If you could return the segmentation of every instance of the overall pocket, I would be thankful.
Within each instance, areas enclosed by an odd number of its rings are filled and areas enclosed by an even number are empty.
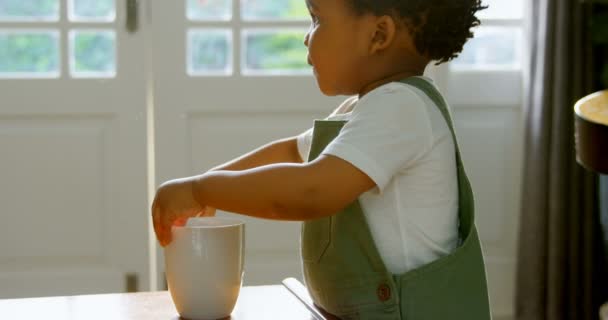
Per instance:
[[[332,216],[302,223],[302,234],[301,238],[302,256],[303,261],[317,263],[321,261],[331,242],[331,230]]]

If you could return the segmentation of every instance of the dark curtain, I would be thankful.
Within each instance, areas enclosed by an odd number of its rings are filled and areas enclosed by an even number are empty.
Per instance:
[[[528,10],[530,25],[529,29],[531,56],[526,82],[526,137],[518,254],[516,293],[516,318],[520,320],[598,319],[599,304],[604,301],[606,287],[601,230],[598,211],[598,179],[596,174],[588,172],[577,164],[575,159],[573,106],[578,99],[592,92],[592,57],[587,25],[591,8],[579,0],[525,0],[529,5]]]
[[[603,232],[604,256],[608,258],[608,175],[600,175],[600,218],[602,226]]]

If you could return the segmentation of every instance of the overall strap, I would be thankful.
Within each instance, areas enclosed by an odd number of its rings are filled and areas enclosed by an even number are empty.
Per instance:
[[[466,174],[462,160],[451,115],[450,115],[447,103],[436,87],[427,81],[419,77],[412,77],[401,80],[400,82],[416,87],[425,93],[436,105],[443,116],[451,132],[455,149],[458,173],[460,210],[459,219],[460,219],[459,232],[462,240],[466,239],[470,233],[474,223],[474,202],[472,188],[469,180]]]

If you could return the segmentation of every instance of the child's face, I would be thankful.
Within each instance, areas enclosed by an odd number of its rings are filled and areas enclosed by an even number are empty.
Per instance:
[[[365,17],[357,16],[348,5],[347,0],[306,0],[313,20],[303,43],[308,47],[308,61],[313,67],[314,74],[320,89],[325,95],[349,95],[358,93],[364,84],[361,72],[365,66],[368,49],[368,44]]]

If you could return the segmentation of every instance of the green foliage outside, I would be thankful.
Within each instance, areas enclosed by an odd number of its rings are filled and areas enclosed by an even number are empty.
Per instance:
[[[0,34],[0,73],[29,73],[38,72],[42,73],[55,72],[59,70],[59,52],[57,39],[52,34]]]
[[[115,41],[113,36],[108,33],[81,33],[76,35],[74,39],[75,43],[74,51],[75,67],[75,72],[110,72],[115,71]]]
[[[114,0],[74,0],[74,12],[78,17],[87,18],[97,18],[111,16],[114,12]]]
[[[300,20],[305,19],[309,16],[305,1],[303,0],[285,0],[281,1],[273,0],[249,0],[247,1],[243,1],[243,16],[247,19],[295,19]]]
[[[304,34],[299,32],[282,32],[278,33],[253,35],[246,39],[247,67],[256,70],[305,70],[309,68],[306,61],[306,49],[303,43]],[[246,0],[242,2],[242,16],[248,20],[257,20],[294,19],[299,20],[308,19],[309,14],[304,0]],[[198,43],[192,47],[197,48],[193,55],[193,70],[223,70],[227,63],[228,44],[221,38],[216,37],[208,33],[194,42]],[[189,16],[201,19],[220,19],[228,13],[230,1],[225,0],[204,0],[204,6],[200,6],[201,0],[188,0]]]
[[[228,43],[224,34],[202,33],[198,34],[195,34],[192,39],[192,63],[191,67],[195,72],[206,71],[220,71],[226,69],[228,62]]]
[[[308,11],[304,0],[243,0],[241,10],[243,18],[247,20],[265,20],[288,19],[294,19],[298,20],[307,19],[308,15]],[[188,17],[193,19],[210,20],[221,20],[230,15],[232,6],[232,0],[187,0]],[[90,2],[95,0],[86,0]]]
[[[304,34],[300,32],[287,32],[275,34],[263,34],[251,35],[247,40],[247,67],[258,70],[304,70],[309,68],[306,59],[307,50],[303,43]]]
[[[8,34],[0,35],[0,72],[53,72],[59,70],[60,56],[58,39],[44,34]],[[304,33],[290,31],[282,32],[278,29],[276,34],[265,34],[253,35],[247,39],[247,62],[249,67],[260,70],[304,70],[308,68],[306,61],[306,49],[303,43]],[[115,67],[115,40],[104,35],[87,33],[78,35],[75,39],[74,48],[75,70],[82,72],[95,72],[112,71]],[[254,16],[261,19],[307,19],[308,11],[303,0],[251,0],[243,2],[243,14],[250,17]],[[194,70],[216,70],[225,68],[227,61],[228,44],[223,36],[216,36],[208,33],[196,41],[193,63]],[[0,0],[0,17],[43,17],[58,14],[59,0]],[[83,17],[102,17],[112,13],[114,9],[114,0],[74,0],[74,10],[77,15]],[[213,8],[205,14],[220,14],[225,11],[227,0],[206,0],[205,8]],[[200,0],[188,0],[188,6],[194,10],[201,9]]]
[[[59,0],[0,0],[0,17],[20,17],[36,18],[45,17],[54,17],[58,16],[59,8]],[[114,0],[73,0],[74,12],[77,16],[84,17],[105,17],[114,12]]]
[[[257,70],[287,70],[300,71],[309,69],[306,59],[307,50],[303,43],[304,36],[304,32],[283,31],[277,30],[277,33],[269,34],[261,33],[257,35],[253,35],[246,39],[247,47],[247,67]],[[243,9],[245,17],[253,17],[269,19],[298,19],[296,20],[308,19],[309,15],[305,1],[301,0],[289,0],[285,1],[269,0],[249,0]]]
[[[58,72],[60,61],[59,39],[52,34],[36,32],[28,33],[13,33],[7,32],[0,35],[0,73],[39,73]],[[113,71],[115,67],[115,39],[106,33],[83,33],[77,35],[74,40],[74,51],[75,70],[79,72],[100,72]],[[0,17],[16,18],[25,17],[35,18],[52,16],[58,14],[59,0],[0,0]],[[77,15],[83,17],[103,17],[114,12],[114,0],[74,0],[74,10]]]
[[[59,0],[0,0],[0,17],[5,17],[9,18],[14,17],[29,17],[33,18],[48,17],[57,17],[59,10]]]
[[[187,0],[187,6],[188,16],[190,19],[211,20],[224,20],[231,16],[231,7],[232,0]]]

